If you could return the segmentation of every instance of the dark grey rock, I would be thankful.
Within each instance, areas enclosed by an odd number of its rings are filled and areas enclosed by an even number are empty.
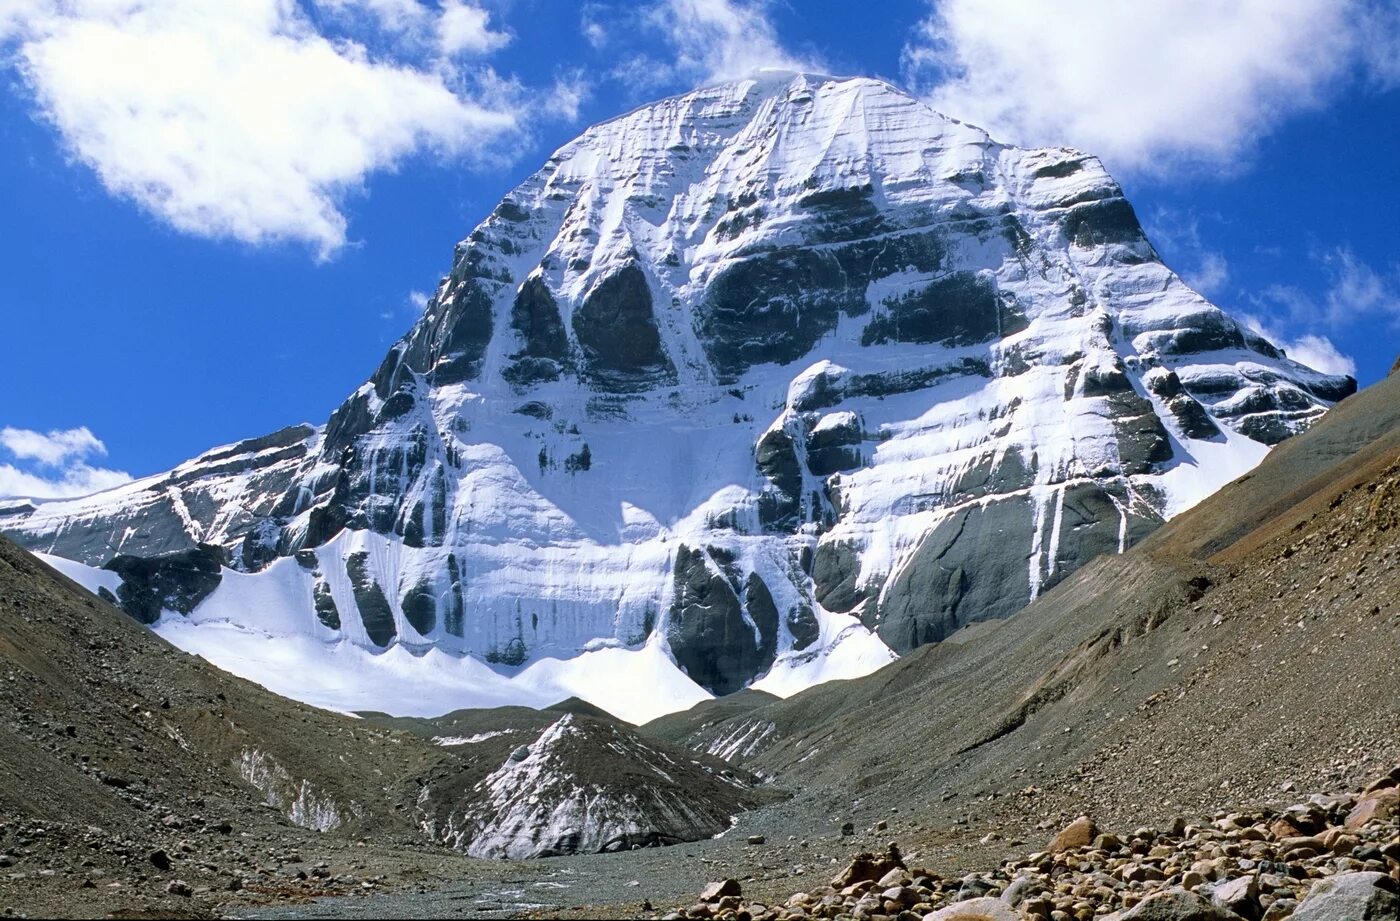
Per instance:
[[[806,437],[807,466],[815,476],[827,476],[838,471],[851,469],[861,466],[862,455],[859,447],[865,435],[858,417],[847,421],[812,432]]]
[[[364,627],[371,642],[380,647],[386,647],[396,638],[397,632],[392,610],[383,591],[368,569],[368,552],[360,551],[351,554],[346,561],[347,572]]]
[[[737,590],[702,549],[682,546],[678,551],[674,570],[675,594],[667,625],[667,640],[677,664],[698,684],[715,694],[729,694],[741,689],[772,662],[771,651],[766,657],[752,622],[746,616]]]
[[[414,585],[404,596],[401,602],[401,607],[405,618],[420,635],[430,636],[437,623],[437,594],[431,581],[425,578]]]
[[[1170,460],[1173,456],[1170,439],[1150,402],[1130,389],[1112,394],[1107,399],[1119,451],[1121,470],[1125,475],[1150,473],[1156,465]]]
[[[572,325],[583,354],[586,376],[596,387],[619,392],[629,392],[675,381],[675,371],[663,347],[653,310],[651,294],[645,275],[637,265],[629,265],[603,280],[587,296],[573,314]]]
[[[793,639],[793,644],[792,648],[796,651],[801,651],[816,642],[820,637],[820,625],[812,608],[805,604],[799,604],[788,611],[786,619],[786,625]]]
[[[1074,206],[1067,211],[1061,222],[1065,234],[1075,245],[1086,248],[1104,244],[1123,244],[1146,243],[1146,238],[1132,206],[1123,197],[1111,197]]]
[[[755,458],[759,470],[770,482],[759,498],[760,519],[766,529],[789,530],[797,524],[801,513],[802,469],[792,436],[783,429],[772,429],[762,435],[756,447]]]
[[[103,568],[118,574],[123,580],[116,592],[117,604],[129,615],[141,623],[150,624],[159,619],[162,609],[188,614],[220,585],[224,555],[222,549],[206,544],[201,544],[189,550],[149,557],[122,555],[108,562]]]
[[[772,362],[786,364],[809,353],[820,337],[834,329],[841,311],[864,311],[864,286],[855,289],[837,257],[828,251],[794,247],[760,254],[730,264],[712,280],[696,311],[698,332],[709,360],[723,379],[735,379],[753,365]]]
[[[546,283],[538,276],[531,276],[521,287],[513,303],[511,311],[511,325],[520,337],[524,348],[516,355],[562,362],[568,357],[568,342],[562,318],[556,301]]]
[[[1031,502],[1024,496],[1014,496],[959,510],[941,522],[924,538],[910,560],[887,587],[879,609],[877,632],[898,653],[944,638],[971,621],[1006,617],[1025,606],[1031,594],[1026,562],[1034,530]]]
[[[850,613],[866,600],[866,593],[856,587],[860,569],[860,561],[855,545],[842,541],[824,540],[817,545],[812,564],[812,572],[815,599],[825,608],[836,613]]]
[[[994,282],[973,272],[956,272],[932,282],[923,288],[887,302],[882,310],[868,324],[862,334],[862,345],[891,342],[939,343],[952,346],[973,344],[994,338],[1001,333],[1001,305]]]
[[[318,578],[313,589],[313,605],[319,621],[330,629],[337,630],[341,628],[340,614],[329,585],[324,579]]]

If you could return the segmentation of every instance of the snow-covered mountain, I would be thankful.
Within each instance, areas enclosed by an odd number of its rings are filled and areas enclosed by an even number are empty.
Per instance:
[[[1010,148],[879,81],[768,73],[661,101],[585,131],[509,195],[462,243],[421,319],[322,427],[301,426],[209,452],[169,472],[85,499],[0,509],[0,528],[30,547],[110,572],[77,572],[177,642],[285,693],[332,705],[431,713],[475,703],[542,702],[576,694],[635,720],[750,685],[785,694],[823,679],[856,675],[973,621],[1010,615],[1094,555],[1121,550],[1246,469],[1356,386],[1299,365],[1191,290],[1159,260],[1122,192],[1096,159],[1074,150]]]

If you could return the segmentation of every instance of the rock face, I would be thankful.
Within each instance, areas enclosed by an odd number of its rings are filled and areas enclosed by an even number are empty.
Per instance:
[[[1094,158],[1071,150],[1008,148],[877,80],[768,74],[667,99],[591,129],[556,153],[463,240],[423,316],[322,428],[301,426],[208,453],[170,472],[92,498],[0,510],[0,528],[27,546],[90,564],[218,546],[232,569],[267,581],[227,580],[211,594],[223,623],[256,592],[258,630],[380,650],[395,645],[478,657],[507,670],[600,647],[660,647],[703,690],[719,694],[752,684],[788,691],[822,678],[856,675],[972,622],[1009,615],[1097,554],[1119,551],[1259,460],[1268,447],[1309,425],[1355,384],[1305,369],[1190,290],[1158,258],[1120,189]],[[284,561],[308,560],[309,574],[292,578]]]

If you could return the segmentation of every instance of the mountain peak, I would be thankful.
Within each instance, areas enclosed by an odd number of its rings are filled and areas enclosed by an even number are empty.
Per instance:
[[[548,704],[575,695],[627,718],[643,718],[746,686],[784,695],[821,680],[858,675],[972,622],[1010,615],[1095,555],[1120,551],[1257,462],[1270,446],[1307,427],[1355,383],[1306,369],[1201,297],[1162,264],[1119,187],[1096,159],[1071,150],[1008,148],[880,80],[765,72],[662,100],[586,130],[510,193],[465,239],[419,321],[320,429],[296,428],[205,455],[167,474],[82,501],[0,510],[0,526],[30,546],[98,566],[129,558],[92,578],[133,611],[165,610],[157,629],[238,669],[259,668],[247,644],[283,642],[306,666],[255,675],[278,691],[349,709],[444,711],[470,702]],[[226,565],[211,579],[211,552]]]

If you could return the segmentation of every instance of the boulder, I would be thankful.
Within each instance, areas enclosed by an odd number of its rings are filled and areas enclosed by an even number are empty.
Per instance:
[[[1107,916],[1106,921],[1240,921],[1240,916],[1225,908],[1215,905],[1198,895],[1179,888],[1175,888],[1150,895],[1128,912]]]
[[[1378,872],[1356,872],[1342,874],[1319,882],[1303,900],[1292,916],[1293,921],[1392,921],[1400,916],[1400,888],[1390,877]]]
[[[868,852],[863,852],[856,855],[848,866],[831,880],[832,887],[839,890],[860,882],[877,882],[893,869],[903,869],[905,865],[898,848],[892,844],[883,855],[878,856]]]
[[[1218,883],[1211,891],[1211,900],[1216,905],[1230,910],[1246,919],[1258,919],[1262,913],[1262,907],[1259,900],[1259,889],[1254,876],[1245,876]]]
[[[998,898],[984,897],[960,902],[926,915],[924,921],[1021,921],[1021,914]]]
[[[702,889],[700,896],[701,902],[718,902],[721,898],[732,897],[738,897],[742,895],[742,890],[738,881],[732,878],[711,882]]]
[[[1052,854],[1089,846],[1094,840],[1098,833],[1095,824],[1092,819],[1087,816],[1081,816],[1059,832],[1051,842],[1047,849]]]
[[[1373,821],[1393,818],[1400,814],[1400,788],[1388,787],[1375,790],[1362,796],[1346,817],[1344,827],[1349,830],[1358,830]]]

